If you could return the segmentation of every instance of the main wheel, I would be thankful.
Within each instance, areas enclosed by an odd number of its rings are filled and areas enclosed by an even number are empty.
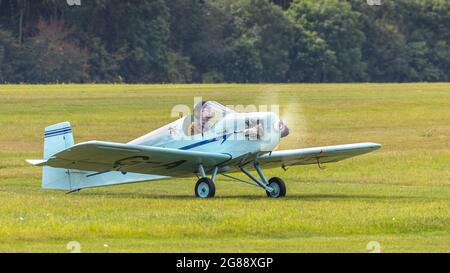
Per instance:
[[[214,197],[215,193],[215,186],[212,180],[206,177],[203,177],[198,180],[195,186],[195,193],[196,197],[205,198],[209,198]]]
[[[286,188],[285,184],[283,180],[277,177],[274,177],[268,180],[269,184],[268,186],[272,188],[274,190],[271,192],[266,191],[267,196],[270,197],[275,198],[284,197],[286,194]]]

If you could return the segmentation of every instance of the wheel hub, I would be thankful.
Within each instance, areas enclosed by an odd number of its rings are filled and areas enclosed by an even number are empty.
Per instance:
[[[202,184],[201,182],[198,188],[199,189],[199,193],[198,191],[200,197],[207,197],[209,193],[209,187],[206,183],[202,182]]]
[[[279,185],[275,183],[271,183],[270,186],[272,189],[272,191],[270,193],[271,196],[278,196],[280,193],[280,189]]]

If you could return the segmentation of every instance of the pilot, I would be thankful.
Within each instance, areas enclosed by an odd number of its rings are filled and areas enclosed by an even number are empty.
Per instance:
[[[192,136],[197,134],[204,133],[210,130],[223,116],[214,109],[214,105],[207,101],[203,101],[196,104],[194,108],[194,119],[189,125],[187,130],[187,134]],[[263,133],[263,127],[261,123],[257,122],[250,122],[247,128],[243,132],[245,136],[252,140],[259,139]]]
[[[205,101],[204,101],[197,103],[197,104],[194,108],[194,120],[190,125],[187,131],[191,134],[189,135],[194,135],[200,133],[205,132],[212,128],[214,124],[213,120],[214,116],[214,113],[210,105]]]

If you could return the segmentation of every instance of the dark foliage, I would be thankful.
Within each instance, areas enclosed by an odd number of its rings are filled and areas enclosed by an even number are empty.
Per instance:
[[[130,0],[81,0],[81,6],[69,5],[63,0],[0,0],[0,82],[18,83],[85,82],[171,82],[175,83],[192,82],[362,82],[450,81],[450,0],[380,0],[382,5],[374,5],[375,0]]]

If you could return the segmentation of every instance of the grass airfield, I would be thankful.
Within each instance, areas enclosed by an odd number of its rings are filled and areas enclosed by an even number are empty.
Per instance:
[[[450,252],[450,83],[415,84],[339,84],[183,85],[0,85],[0,232],[0,252],[70,252],[66,245],[71,241],[79,242],[81,252],[370,252],[369,245],[378,244],[381,252]],[[287,198],[270,200],[261,189],[244,184],[232,182],[218,175],[215,199],[199,200],[194,197],[195,179],[177,179],[82,190],[68,195],[60,191],[41,190],[40,185],[41,169],[27,165],[24,159],[42,159],[44,126],[66,120],[72,123],[75,141],[100,140],[126,142],[174,120],[170,113],[173,106],[179,104],[193,105],[193,96],[214,100],[226,105],[247,105],[280,104],[281,113],[292,132],[278,147],[284,149],[369,141],[380,143],[384,146],[375,152],[326,166],[323,170],[314,165],[293,167],[286,172],[281,169],[266,170],[266,176],[281,176],[287,184]]]

